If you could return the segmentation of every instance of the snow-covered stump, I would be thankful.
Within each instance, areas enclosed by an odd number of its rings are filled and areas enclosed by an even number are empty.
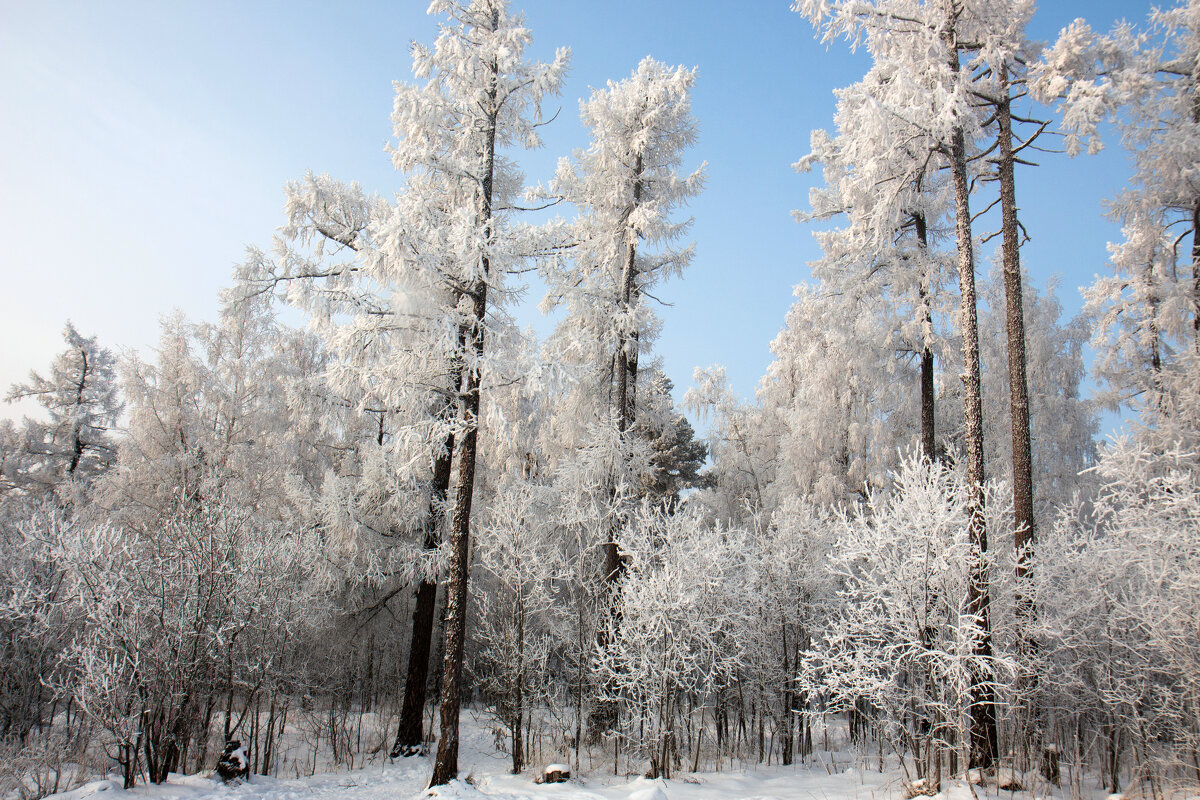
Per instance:
[[[904,800],[911,800],[918,797],[931,797],[937,795],[941,790],[940,783],[923,778],[921,778],[909,783],[904,784],[904,790],[903,794]]]
[[[1043,777],[1050,783],[1055,786],[1060,786],[1060,775],[1059,752],[1057,745],[1052,744],[1044,747],[1042,752],[1041,771]]]
[[[543,773],[539,782],[544,783],[564,783],[569,781],[571,777],[569,766],[565,764],[557,763],[545,765]]]
[[[967,774],[968,783],[983,786],[991,786],[1001,791],[1024,791],[1025,787],[1022,777],[1015,771],[1007,767],[998,767],[992,770],[970,769]]]
[[[216,771],[217,776],[227,783],[236,780],[247,778],[249,774],[249,760],[246,753],[239,740],[229,740],[217,762]]]

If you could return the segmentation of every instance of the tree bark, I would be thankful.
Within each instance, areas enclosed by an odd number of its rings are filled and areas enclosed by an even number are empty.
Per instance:
[[[923,342],[921,353],[920,395],[921,431],[921,443],[924,456],[932,462],[937,459],[936,448],[934,362],[934,355],[928,344]],[[927,253],[928,247],[927,220],[922,212],[914,215],[913,220],[919,247],[923,256]],[[919,292],[922,307],[923,321],[926,327],[932,328],[932,312],[928,304],[929,292],[923,275]]]
[[[1015,193],[1015,156],[1013,150],[1011,103],[1006,69],[1001,69],[1001,96],[997,105],[1000,155],[998,165],[999,188],[1002,218],[1002,263],[1005,288],[1013,478],[1014,540],[1016,551],[1015,575],[1017,579],[1015,611],[1018,617],[1018,636],[1024,641],[1026,628],[1034,615],[1033,602],[1027,591],[1032,575],[1032,551],[1035,539],[1029,403],[1026,370],[1027,365],[1021,270],[1019,256],[1019,231]]]
[[[638,332],[621,330],[617,338],[617,349],[615,361],[616,394],[613,411],[622,442],[636,420],[636,389],[639,337]],[[598,646],[602,651],[615,639],[620,623],[617,607],[620,583],[625,571],[625,564],[616,541],[618,522],[614,514],[609,519],[607,540],[603,545],[604,562],[603,574],[608,612],[607,618],[598,631]],[[638,232],[632,228],[625,228],[626,248],[621,278],[619,307],[625,318],[637,297],[636,268]],[[608,696],[598,701],[592,715],[591,727],[596,731],[608,730],[617,723],[617,704]],[[642,198],[643,155],[639,153],[635,157],[632,208],[636,209]]]
[[[469,572],[470,520],[477,451],[480,375],[476,368],[464,366],[459,410],[460,424],[464,427],[455,456],[457,471],[454,508],[451,516],[449,573],[444,624],[444,645],[440,707],[440,738],[430,786],[443,785],[457,777],[461,702],[461,681],[466,632],[465,627]],[[473,293],[475,323],[467,334],[476,358],[481,357],[484,349],[483,318],[486,307],[486,284],[480,282]]]
[[[484,325],[487,307],[487,282],[490,272],[490,248],[493,237],[493,193],[498,115],[498,66],[494,60],[488,65],[490,72],[484,122],[486,126],[481,181],[477,198],[479,226],[483,233],[484,249],[479,255],[481,277],[473,282],[466,296],[471,302],[471,315],[459,330],[460,345],[469,343],[471,357],[463,359],[458,404],[461,436],[455,457],[457,468],[455,499],[451,520],[449,578],[446,603],[440,718],[441,735],[430,786],[445,785],[457,776],[462,675],[469,574],[470,519],[476,463],[480,401],[480,366],[485,352]],[[499,26],[499,9],[494,7],[490,18],[494,30]]]
[[[972,620],[970,677],[965,699],[970,722],[968,768],[990,769],[994,764],[998,743],[994,688],[987,664],[991,661],[990,602],[986,570],[987,536],[984,514],[983,480],[985,476],[977,306],[965,131],[961,126],[953,132],[948,152],[954,187],[963,363],[965,454],[967,468],[970,557],[964,611]],[[959,72],[958,45],[952,19],[943,34],[950,56],[949,67],[956,76]]]
[[[391,752],[391,757],[415,755],[420,752],[423,742],[423,717],[426,701],[429,661],[436,604],[436,583],[424,578],[417,587],[404,696],[396,740]],[[454,448],[454,438],[452,434],[445,439],[443,450],[435,456],[431,488],[430,506],[423,545],[426,550],[436,549],[439,544],[439,526],[440,506],[446,500],[451,474],[451,454]]]
[[[1193,345],[1197,353],[1200,354],[1200,196],[1194,200],[1192,211],[1192,218],[1193,234],[1191,255],[1193,282]],[[1192,107],[1192,122],[1200,125],[1200,89],[1193,80],[1192,89],[1193,100]]]
[[[1191,255],[1193,278],[1193,340],[1196,351],[1200,354],[1200,197],[1194,203],[1192,213],[1193,239]]]

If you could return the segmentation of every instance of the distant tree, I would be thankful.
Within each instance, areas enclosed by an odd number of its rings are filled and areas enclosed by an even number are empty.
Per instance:
[[[1054,279],[1041,291],[1027,279],[1023,282],[1023,323],[1028,361],[1028,383],[1038,389],[1029,397],[1031,457],[1033,471],[1037,476],[1034,511],[1037,525],[1052,525],[1059,508],[1070,502],[1083,483],[1080,473],[1094,463],[1098,431],[1095,403],[1085,395],[1083,384],[1086,376],[1084,350],[1089,334],[1088,320],[1082,315],[1064,320]],[[993,478],[1011,481],[1011,406],[1009,400],[1008,350],[1003,337],[985,336],[981,341],[984,369],[983,386],[986,448]],[[1007,307],[1003,273],[993,272],[980,288],[985,307],[981,314],[981,331],[1000,331],[1006,326]]]
[[[31,371],[29,382],[12,386],[7,395],[8,402],[31,398],[45,409],[49,421],[26,419],[20,449],[24,465],[9,473],[13,482],[31,493],[45,493],[64,483],[84,486],[113,462],[115,452],[110,432],[115,426],[122,410],[115,374],[115,360],[110,352],[97,344],[95,337],[84,338],[69,321],[62,332],[67,349],[54,359],[47,377]]]
[[[777,337],[770,345],[774,358],[760,384],[757,396],[760,404],[779,423],[776,475],[768,511],[795,493],[826,507],[853,504],[885,485],[899,449],[916,443],[918,433],[916,403],[919,376],[908,363],[894,359],[893,332],[898,322],[885,301],[869,295],[835,294],[801,284],[795,291],[796,298]]]
[[[692,425],[684,415],[679,415],[658,431],[651,431],[652,469],[646,489],[649,496],[661,499],[669,509],[677,509],[683,491],[703,486],[706,482],[700,472],[707,456],[707,447],[702,440],[697,439]]]

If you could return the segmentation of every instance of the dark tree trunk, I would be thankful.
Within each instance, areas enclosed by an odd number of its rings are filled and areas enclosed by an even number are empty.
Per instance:
[[[423,742],[423,718],[426,701],[429,662],[436,605],[436,583],[423,579],[418,586],[413,616],[405,690],[396,740],[391,752],[392,757],[415,755],[420,752]],[[454,438],[451,434],[445,440],[443,450],[435,456],[429,512],[423,545],[429,551],[439,546],[439,522],[441,507],[447,496],[451,473],[451,454],[454,448]]]
[[[1200,197],[1196,197],[1192,210],[1192,249],[1191,254],[1193,282],[1193,343],[1197,353],[1200,353]],[[1192,123],[1200,125],[1200,88],[1193,83]]]
[[[1195,202],[1192,210],[1193,240],[1191,256],[1192,260],[1193,284],[1193,327],[1194,345],[1198,353],[1200,353],[1200,197]]]
[[[614,414],[622,441],[636,420],[636,385],[638,366],[639,335],[637,331],[622,332],[618,336],[616,359],[616,392]],[[614,515],[610,515],[607,540],[603,546],[604,559],[603,572],[608,615],[598,632],[598,647],[603,651],[615,638],[620,625],[619,613],[617,609],[621,582],[625,569],[616,540],[619,522]],[[627,313],[637,297],[636,275],[637,231],[626,231],[627,242],[620,287],[620,309]],[[592,715],[591,727],[596,731],[607,731],[617,723],[618,708],[608,686],[603,697],[598,700]],[[634,163],[633,207],[639,206],[642,195],[643,156],[638,152]]]
[[[84,449],[84,445],[80,424],[76,422],[73,431],[72,440],[72,455],[66,472],[68,477],[73,476],[81,460]],[[77,410],[83,406],[83,397],[89,371],[88,359],[86,350],[80,350],[81,360],[81,369],[77,385],[76,400],[75,404]]]
[[[466,429],[461,435],[455,456],[457,471],[454,505],[451,518],[449,571],[444,620],[444,644],[440,706],[440,738],[430,786],[443,785],[456,778],[458,770],[459,729],[462,683],[462,671],[466,632],[465,628],[468,593],[470,530],[469,526],[474,483],[477,449],[480,375],[476,369],[465,367],[460,401],[460,422]],[[483,354],[483,314],[486,307],[486,285],[479,283],[474,294],[476,322],[469,335],[476,357]]]
[[[997,108],[1000,153],[998,172],[1002,221],[1002,261],[1006,303],[1013,481],[1014,533],[1016,559],[1018,634],[1025,641],[1025,629],[1034,612],[1032,599],[1028,594],[1028,586],[1032,576],[1031,559],[1035,539],[1028,387],[1026,372],[1026,348],[1023,312],[1022,281],[1019,257],[1019,231],[1015,193],[1015,166],[1010,98],[1006,71],[1002,70],[1001,95]]]
[[[983,484],[985,476],[977,306],[966,150],[965,131],[960,127],[953,133],[948,152],[954,187],[963,364],[965,452],[968,486],[969,540],[972,550],[968,567],[968,586],[963,610],[973,619],[972,654],[977,662],[972,666],[965,701],[970,720],[969,744],[970,768],[989,769],[993,766],[998,747],[994,686],[986,664],[991,661],[990,602],[986,568],[987,534],[985,525]],[[956,75],[959,71],[958,48],[953,19],[943,34],[951,55],[950,68]]]
[[[924,456],[932,462],[937,459],[936,450],[934,361],[934,355],[927,343],[923,343],[921,353],[920,395],[921,431],[921,443]],[[928,248],[927,222],[924,213],[919,213],[912,217],[919,247],[924,257]],[[923,275],[920,288],[921,311],[926,328],[932,328],[932,312],[929,306],[929,292]]]
[[[474,281],[467,295],[472,300],[471,317],[459,330],[459,339],[464,351],[469,342],[470,356],[463,359],[458,404],[461,435],[455,456],[457,473],[454,507],[451,518],[449,580],[446,596],[444,643],[440,714],[440,738],[430,786],[447,784],[457,776],[462,672],[466,633],[465,629],[468,593],[470,533],[469,527],[475,475],[480,405],[480,366],[485,350],[484,325],[487,308],[487,282],[490,272],[490,248],[493,236],[493,198],[498,110],[498,66],[494,61],[490,64],[491,78],[487,93],[487,110],[482,177],[478,199],[478,221],[483,234],[484,249],[480,256],[480,279]],[[493,29],[499,26],[499,9],[494,7],[491,17]]]
[[[787,633],[787,620],[781,620],[781,641],[783,657],[782,664],[784,679],[784,684],[781,699],[782,709],[780,729],[780,753],[781,763],[786,766],[793,764],[793,734],[792,721],[793,707],[795,703],[793,677],[797,664],[789,660],[790,650]],[[760,732],[760,762],[762,759],[762,745]]]

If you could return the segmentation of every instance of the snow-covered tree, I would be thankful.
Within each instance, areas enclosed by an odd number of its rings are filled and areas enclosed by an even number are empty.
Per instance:
[[[65,586],[68,579],[54,555],[58,532],[73,525],[74,509],[61,507],[54,499],[35,504],[6,499],[0,507],[0,617],[0,641],[4,642],[4,657],[0,665],[0,746],[10,753],[30,745],[36,731],[49,729],[56,703],[69,695],[70,680],[60,656],[76,632],[77,612],[67,600]],[[67,743],[60,739],[47,745],[65,747]],[[54,686],[67,686],[63,692],[53,690]]]
[[[752,624],[741,632],[745,657],[742,671],[743,679],[759,687],[774,720],[773,739],[779,742],[781,764],[792,764],[797,743],[803,754],[812,744],[806,716],[800,713],[808,707],[809,693],[797,683],[803,657],[826,624],[825,611],[835,605],[835,575],[828,567],[835,517],[809,500],[793,497],[784,500],[769,517],[758,515],[748,528],[746,561],[753,579],[747,588],[756,612]]]
[[[1144,30],[1123,22],[1107,35],[1098,35],[1080,18],[1066,28],[1035,69],[1034,90],[1043,101],[1060,100],[1069,153],[1100,149],[1099,125],[1107,119],[1115,124],[1134,164],[1130,186],[1113,199],[1110,215],[1121,224],[1124,241],[1109,246],[1114,275],[1098,279],[1088,292],[1088,305],[1098,320],[1094,341],[1098,354],[1096,370],[1108,385],[1105,398],[1112,406],[1138,397],[1148,407],[1157,403],[1158,381],[1179,355],[1200,346],[1200,160],[1200,2],[1180,0],[1169,7],[1152,11]]]
[[[980,106],[975,78],[990,52],[1005,41],[992,35],[1027,15],[1028,1],[1003,4],[952,0],[924,3],[913,0],[844,0],[840,2],[797,0],[792,6],[820,27],[827,42],[842,35],[855,43],[864,43],[875,61],[893,64],[886,93],[874,98],[892,115],[915,127],[925,149],[921,154],[948,170],[952,192],[959,305],[956,321],[962,353],[963,411],[963,451],[971,509],[970,526],[975,548],[966,554],[976,560],[963,604],[970,618],[977,620],[977,664],[986,662],[991,652],[988,585],[983,558],[988,549],[984,510],[985,466],[974,235],[970,199],[976,150],[986,117]],[[990,769],[998,752],[994,689],[982,673],[975,680],[970,752],[972,765]],[[875,146],[886,152],[905,145],[908,138],[879,138]]]
[[[697,130],[689,98],[696,70],[668,66],[647,56],[630,77],[597,90],[581,106],[581,118],[593,137],[589,148],[576,152],[573,160],[561,160],[549,193],[574,205],[580,213],[572,227],[573,248],[569,260],[556,260],[558,268],[546,271],[548,292],[542,308],[549,310],[565,304],[567,312],[552,341],[559,358],[578,365],[583,373],[575,406],[583,429],[596,422],[613,425],[624,436],[638,419],[639,358],[649,350],[660,324],[647,303],[656,284],[668,277],[680,275],[692,257],[692,246],[676,247],[689,228],[691,220],[677,221],[672,215],[703,188],[703,166],[688,174],[681,171],[684,153],[695,141]],[[610,582],[616,581],[622,568],[611,533],[605,545],[604,571]]]
[[[44,421],[27,418],[19,435],[10,437],[5,467],[7,482],[35,494],[45,494],[64,484],[84,486],[113,462],[115,451],[110,433],[122,412],[115,375],[115,360],[110,351],[98,345],[95,337],[83,337],[69,321],[64,328],[63,337],[68,348],[55,358],[46,377],[31,371],[28,383],[11,386],[6,399],[10,402],[32,397],[44,409],[48,419]]]
[[[1130,770],[1132,781],[1139,774],[1154,792],[1156,781],[1170,781],[1180,768],[1194,776],[1192,757],[1200,741],[1196,702],[1200,694],[1200,652],[1194,626],[1200,611],[1200,474],[1195,453],[1172,446],[1160,450],[1152,439],[1121,438],[1106,445],[1094,470],[1101,487],[1090,507],[1068,506],[1056,524],[1052,542],[1039,559],[1039,605],[1047,609],[1041,626],[1048,694],[1057,695],[1057,706],[1071,709],[1070,721],[1093,728],[1102,741],[1102,770],[1110,791],[1118,791],[1122,753],[1128,749],[1142,766]]]
[[[523,746],[526,726],[532,715],[548,703],[554,690],[549,666],[560,611],[557,607],[556,588],[565,577],[566,563],[560,542],[554,536],[552,506],[556,499],[551,488],[520,481],[506,487],[495,495],[486,513],[486,522],[479,533],[473,589],[479,623],[474,639],[480,644],[481,667],[477,676],[495,706],[497,715],[510,733],[512,772],[518,775],[528,760]]]
[[[508,147],[537,145],[541,99],[558,91],[569,56],[561,49],[552,64],[530,63],[523,54],[532,37],[521,16],[512,12],[504,0],[434,0],[428,11],[447,17],[433,46],[413,46],[414,74],[426,81],[422,87],[397,84],[392,118],[397,141],[392,147],[393,165],[407,175],[406,190],[395,213],[379,228],[383,252],[431,285],[448,287],[454,292],[454,304],[442,316],[441,331],[448,345],[455,410],[454,435],[455,488],[449,527],[449,582],[447,592],[439,749],[431,784],[444,784],[457,775],[458,725],[468,589],[468,555],[483,379],[487,366],[487,340],[497,318],[488,309],[505,301],[505,273],[541,247],[536,230],[514,228],[509,218],[520,179],[513,163],[502,155]],[[422,246],[432,240],[438,247]]]
[[[680,754],[677,725],[683,699],[688,696],[705,696],[731,680],[742,658],[738,633],[746,623],[749,608],[742,594],[746,582],[742,564],[748,550],[738,532],[712,528],[687,508],[671,516],[643,504],[620,533],[620,552],[626,560],[626,572],[617,604],[621,626],[601,651],[599,666],[607,693],[624,707],[619,730],[637,757],[649,760],[649,775],[669,777]]]
[[[873,496],[865,507],[841,516],[829,560],[839,598],[824,629],[800,662],[799,685],[807,691],[825,693],[835,708],[847,708],[865,700],[900,751],[907,751],[916,765],[918,777],[939,778],[942,758],[960,743],[968,744],[974,694],[979,674],[991,682],[1003,680],[1012,666],[1007,660],[978,654],[975,639],[978,622],[962,604],[976,563],[986,555],[979,553],[970,530],[971,502],[967,482],[943,465],[909,455],[899,466],[891,491]],[[1006,507],[993,489],[987,509],[991,526],[1002,522]]]
[[[785,429],[780,419],[761,406],[740,401],[729,386],[724,366],[713,366],[708,368],[696,368],[693,375],[693,386],[685,395],[686,406],[710,426],[706,439],[712,463],[705,473],[712,486],[701,492],[696,501],[707,507],[716,519],[727,525],[739,524],[756,514],[767,513],[775,506],[769,491],[778,473],[780,441]]]
[[[781,331],[770,347],[775,358],[759,386],[758,402],[780,422],[774,501],[768,508],[796,494],[827,506],[851,504],[885,485],[898,448],[917,443],[919,415],[916,408],[920,375],[907,364],[894,358],[893,329],[884,303],[868,296],[830,295],[802,284],[795,289],[796,299]]]
[[[82,630],[64,656],[77,674],[73,696],[82,711],[108,732],[128,788],[139,773],[141,758],[151,781],[159,784],[173,771],[205,766],[211,716],[220,707],[229,718],[234,710],[235,690],[249,709],[249,698],[284,667],[281,659],[310,628],[320,625],[328,610],[320,541],[315,532],[289,531],[211,492],[200,509],[177,507],[153,526],[96,524],[73,526],[55,540],[55,556],[61,563],[82,616]]]

